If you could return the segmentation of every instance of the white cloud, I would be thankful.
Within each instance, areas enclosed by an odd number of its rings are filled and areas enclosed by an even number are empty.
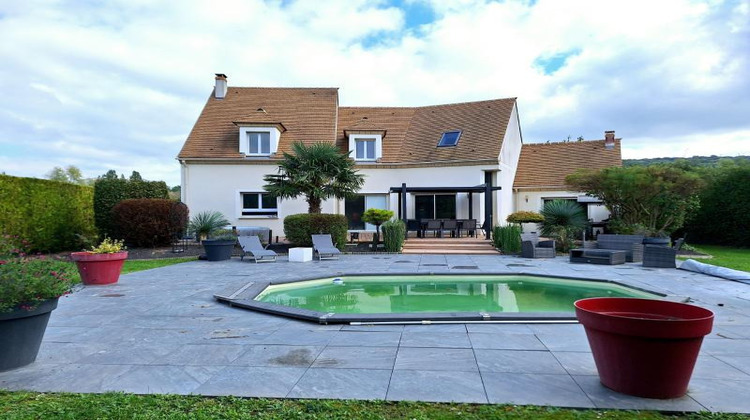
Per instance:
[[[54,166],[78,165],[87,177],[99,175],[110,169],[141,172],[145,178],[163,179],[173,186],[180,180],[175,157],[210,92],[213,72],[227,73],[233,86],[339,86],[341,105],[418,105],[518,96],[525,142],[566,139],[567,135],[601,139],[604,130],[615,129],[624,139],[624,157],[703,154],[750,154],[750,80],[750,8],[746,0],[705,2],[682,0],[615,2],[588,1],[562,2],[554,0],[494,2],[479,0],[411,0],[433,8],[434,20],[418,28],[408,27],[406,12],[383,1],[223,1],[162,2],[123,0],[100,3],[41,0],[3,3],[0,12],[0,126],[0,171],[27,176],[41,176]],[[542,60],[562,60],[560,69],[546,71]]]

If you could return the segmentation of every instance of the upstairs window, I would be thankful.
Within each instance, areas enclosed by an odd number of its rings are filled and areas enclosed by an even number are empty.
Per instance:
[[[249,152],[250,155],[271,155],[271,139],[270,132],[248,132]]]
[[[241,193],[241,201],[242,205],[241,214],[243,216],[261,216],[276,217],[278,216],[277,199],[266,193],[250,192],[252,193]]]
[[[355,139],[355,160],[376,160],[376,139]]]
[[[462,131],[449,131],[443,133],[437,147],[449,147],[456,146],[459,140]]]
[[[349,145],[350,155],[355,161],[370,162],[374,162],[382,157],[382,135],[378,134],[349,134]]]

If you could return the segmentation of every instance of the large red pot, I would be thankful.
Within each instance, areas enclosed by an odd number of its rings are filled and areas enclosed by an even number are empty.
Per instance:
[[[124,262],[129,254],[126,250],[121,252],[105,254],[96,254],[88,252],[75,252],[71,254],[71,257],[76,263],[82,280],[85,285],[98,285],[111,284],[117,282]]]
[[[585,329],[602,385],[619,392],[640,397],[664,399],[680,397],[685,394],[704,336],[711,332],[714,316],[712,312],[703,308],[686,304],[657,300],[630,298],[590,298],[576,301],[575,306],[578,319]]]

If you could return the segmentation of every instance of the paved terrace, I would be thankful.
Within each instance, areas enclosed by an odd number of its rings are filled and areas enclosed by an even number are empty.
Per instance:
[[[92,393],[109,391],[269,397],[409,400],[552,405],[556,406],[662,410],[750,412],[750,286],[675,269],[646,269],[635,263],[618,266],[573,265],[564,258],[533,260],[502,256],[380,255],[344,255],[337,261],[290,263],[283,257],[276,263],[257,264],[237,259],[215,263],[199,261],[125,275],[117,285],[85,288],[61,300],[50,321],[37,362],[24,368],[0,374],[0,388],[13,390],[60,391]],[[717,314],[714,330],[706,339],[687,396],[671,400],[655,400],[630,397],[613,392],[600,385],[582,326],[576,325],[479,324],[382,326],[318,325],[229,307],[213,300],[212,293],[259,278],[283,279],[367,272],[417,273],[525,273],[608,279],[677,296],[688,296]],[[451,269],[475,265],[478,269]]]

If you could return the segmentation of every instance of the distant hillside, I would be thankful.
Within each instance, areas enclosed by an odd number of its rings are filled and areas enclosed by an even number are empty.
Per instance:
[[[623,159],[623,166],[642,166],[654,164],[671,163],[677,161],[684,161],[697,166],[715,166],[719,160],[728,159],[746,160],[750,162],[750,156],[734,156],[736,157],[718,156],[713,155],[711,156],[695,156],[688,158],[670,157],[639,159]]]

